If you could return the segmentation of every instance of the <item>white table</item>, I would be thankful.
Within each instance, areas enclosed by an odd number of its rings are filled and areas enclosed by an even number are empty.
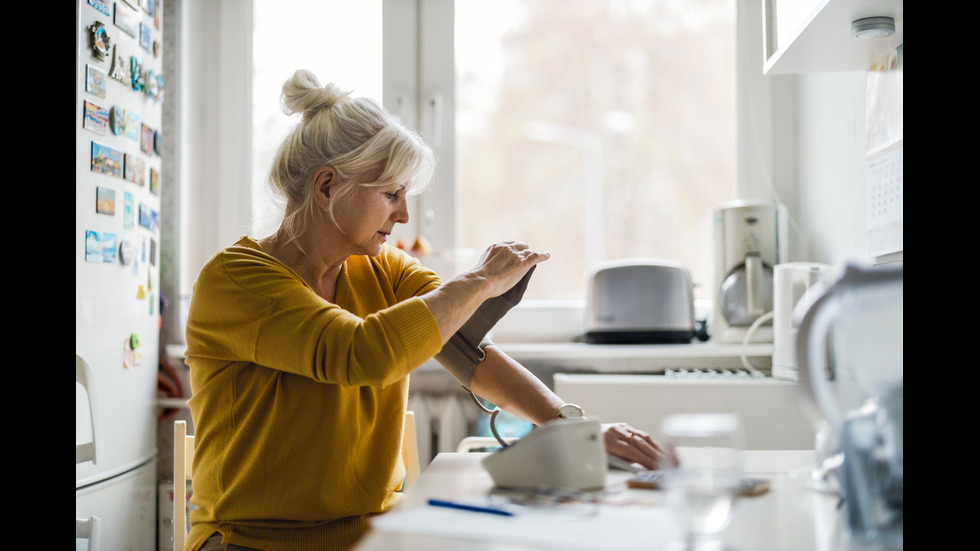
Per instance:
[[[745,452],[747,472],[771,480],[771,491],[758,496],[740,498],[736,503],[733,519],[726,533],[726,542],[730,551],[828,551],[878,549],[850,540],[837,496],[813,488],[803,475],[814,465],[813,451],[777,451],[753,450]],[[461,512],[441,513],[426,504],[429,498],[464,500],[486,495],[494,484],[480,463],[486,453],[442,453],[425,469],[415,486],[409,489],[402,504],[395,511],[377,518],[375,527],[362,543],[358,551],[428,550],[520,551],[573,548],[530,538],[471,536],[458,533],[462,529],[447,522],[442,532],[424,524],[435,515],[466,515],[440,518],[456,518],[470,527],[505,522],[495,515]],[[606,490],[621,500],[638,500],[642,502],[619,507],[618,511],[631,519],[642,518],[649,512],[650,523],[639,522],[631,524],[629,530],[650,530],[656,515],[669,514],[662,493],[656,490],[627,489],[624,482],[631,474],[621,471],[609,471]],[[565,525],[550,524],[546,529],[566,537],[581,527],[584,518],[570,513],[563,521]],[[607,547],[577,542],[578,549]],[[649,550],[664,548],[652,537]],[[504,524],[495,524],[494,533],[501,529]],[[614,522],[610,527],[623,528]]]

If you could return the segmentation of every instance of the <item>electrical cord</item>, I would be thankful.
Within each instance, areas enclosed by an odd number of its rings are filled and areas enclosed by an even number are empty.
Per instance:
[[[750,326],[746,332],[742,341],[741,354],[741,362],[743,367],[751,373],[758,376],[763,374],[759,370],[749,363],[747,353],[747,345],[751,337],[760,326],[772,319],[774,315],[774,311],[769,311],[759,316]]]

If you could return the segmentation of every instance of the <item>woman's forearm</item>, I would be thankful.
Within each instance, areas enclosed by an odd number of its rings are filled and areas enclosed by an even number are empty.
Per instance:
[[[485,350],[487,354],[485,359],[478,364],[471,381],[471,390],[480,397],[507,411],[535,424],[539,425],[556,418],[558,409],[564,402],[533,374],[522,365],[508,356],[495,346],[487,346]]]

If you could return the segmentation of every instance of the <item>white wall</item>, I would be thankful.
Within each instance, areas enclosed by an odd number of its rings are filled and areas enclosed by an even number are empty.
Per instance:
[[[865,97],[867,73],[828,73],[798,76],[797,121],[799,130],[797,138],[798,217],[802,230],[803,241],[809,251],[809,260],[837,264],[847,260],[868,260],[867,251]]]

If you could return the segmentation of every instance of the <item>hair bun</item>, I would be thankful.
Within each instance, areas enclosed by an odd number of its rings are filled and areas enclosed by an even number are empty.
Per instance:
[[[308,70],[299,69],[283,84],[281,98],[283,110],[288,116],[297,113],[302,113],[305,119],[323,109],[329,108],[347,98],[351,92],[340,89],[336,84],[332,83],[322,86],[316,76]]]

